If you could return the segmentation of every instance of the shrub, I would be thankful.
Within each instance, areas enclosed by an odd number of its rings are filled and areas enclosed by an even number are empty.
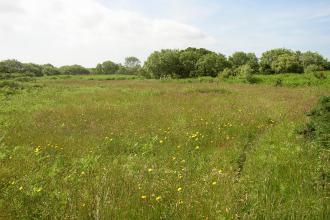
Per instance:
[[[327,78],[326,74],[323,72],[314,72],[313,75],[317,78],[322,80]]]
[[[82,66],[78,65],[72,65],[70,66],[63,66],[59,68],[61,69],[59,69],[62,74],[69,75],[73,75],[88,74],[90,73],[88,69]]]
[[[330,96],[326,96],[321,98],[320,99],[316,106],[308,115],[309,117],[310,115],[310,120],[307,124],[305,129],[304,129],[302,133],[307,137],[312,139],[316,141],[323,146],[327,147],[328,149],[330,146]]]
[[[322,66],[314,64],[312,64],[308,66],[304,69],[305,74],[306,73],[311,73],[324,70],[324,68]]]
[[[236,76],[236,72],[231,68],[226,68],[217,76],[224,78],[229,78],[235,76]]]
[[[281,78],[276,78],[275,82],[275,86],[283,86],[283,79]]]
[[[243,65],[237,69],[238,74],[243,78],[247,78],[247,76],[249,76],[253,74],[254,72],[250,65],[248,64],[244,64],[246,65]]]

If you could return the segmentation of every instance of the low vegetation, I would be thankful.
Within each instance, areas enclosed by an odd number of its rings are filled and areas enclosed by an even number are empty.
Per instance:
[[[182,79],[163,77],[159,80],[145,80],[137,76],[121,75],[60,75],[24,78],[7,76],[0,80],[0,90],[11,88],[17,92],[10,95],[0,92],[0,219],[327,219],[330,214],[329,187],[329,96],[329,72],[322,72],[326,78],[316,76],[312,73],[304,74],[276,74],[272,75],[248,74],[225,78],[207,76]],[[212,57],[202,61],[211,62]]]
[[[189,48],[183,50],[171,49],[166,49],[159,51],[153,51],[141,67],[141,61],[137,58],[132,56],[125,58],[124,64],[116,63],[110,60],[97,64],[95,68],[86,68],[80,65],[67,65],[58,68],[50,64],[41,65],[30,63],[22,63],[16,60],[5,60],[0,62],[0,75],[11,75],[22,74],[30,76],[69,75],[86,75],[91,74],[112,75],[116,74],[123,75],[138,75],[142,77],[159,79],[164,78],[189,78],[209,76],[213,77],[220,76],[225,78],[234,77],[245,78],[252,83],[256,83],[257,79],[251,75],[256,74],[310,73],[314,74],[326,70],[330,70],[330,62],[320,54],[316,52],[307,51],[307,52],[294,51],[282,48],[270,50],[263,53],[259,60],[254,53],[236,52],[227,58],[225,55],[202,48]]]

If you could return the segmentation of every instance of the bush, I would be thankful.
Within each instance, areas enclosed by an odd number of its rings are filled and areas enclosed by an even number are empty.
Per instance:
[[[308,66],[304,69],[305,74],[306,73],[313,73],[315,72],[324,70],[324,69],[323,67],[319,65],[312,64]]]
[[[275,81],[275,86],[283,86],[283,79],[281,78],[277,78]]]
[[[245,79],[248,83],[252,84],[256,84],[261,82],[262,80],[261,79],[257,77],[252,75],[253,74],[250,74],[246,75]]]
[[[228,78],[236,76],[236,72],[231,68],[226,68],[217,76],[224,78]]]
[[[313,75],[317,78],[322,80],[327,78],[326,74],[323,72],[314,72]]]
[[[327,147],[328,149],[330,146],[330,96],[321,97],[316,107],[307,115],[310,116],[310,120],[307,124],[305,129],[304,129],[302,133],[307,137],[312,139],[316,141],[323,146]]]
[[[59,69],[62,75],[63,74],[68,75],[72,75],[89,74],[90,73],[88,69],[82,66],[78,65],[73,65],[69,66],[63,66],[59,68],[61,69]]]
[[[237,69],[238,74],[243,78],[247,78],[248,76],[252,76],[253,72],[254,72],[250,65],[248,64],[246,64],[242,66]]]

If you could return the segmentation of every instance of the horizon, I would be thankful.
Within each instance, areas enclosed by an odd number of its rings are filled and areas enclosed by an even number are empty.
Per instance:
[[[330,2],[322,0],[312,1],[296,1],[286,2],[282,0],[278,1],[248,1],[242,0],[233,2],[228,0],[218,1],[213,0],[201,1],[195,0],[191,1],[185,0],[176,1],[172,0],[149,1],[125,0],[116,1],[108,0],[53,0],[49,1],[33,0],[22,1],[18,0],[7,1],[0,0],[0,60],[11,59],[16,59],[22,62],[31,62],[40,64],[49,63],[58,66],[77,64],[91,68],[106,60],[110,60],[121,64],[127,56],[137,56],[143,63],[149,54],[156,50],[165,49],[183,49],[189,47],[200,47],[230,56],[235,51],[254,52],[259,58],[262,52],[275,48],[286,48],[294,50],[318,52],[329,60],[330,54]]]

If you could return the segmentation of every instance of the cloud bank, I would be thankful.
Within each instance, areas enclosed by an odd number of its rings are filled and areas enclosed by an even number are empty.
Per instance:
[[[61,65],[77,63],[91,67],[102,61],[110,59],[119,62],[123,60],[125,56],[133,55],[145,59],[148,54],[155,50],[166,48],[184,48],[189,46],[202,47],[212,47],[216,44],[216,40],[198,28],[175,20],[150,18],[130,10],[111,9],[100,2],[96,0],[8,0],[0,0],[0,59],[15,58],[24,62],[29,61],[39,63],[52,63],[56,65]]]

